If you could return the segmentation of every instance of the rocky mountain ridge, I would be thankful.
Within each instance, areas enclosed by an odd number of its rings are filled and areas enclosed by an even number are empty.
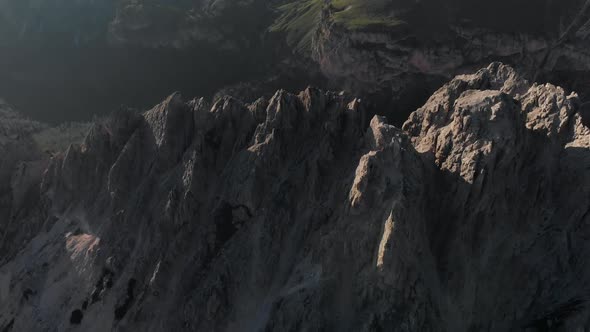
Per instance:
[[[178,93],[144,114],[121,111],[93,126],[83,143],[53,157],[40,176],[38,199],[28,201],[17,214],[16,226],[10,227],[0,244],[0,327],[5,331],[46,330],[69,331],[185,330],[190,331],[381,331],[455,331],[523,329],[568,331],[590,327],[590,311],[587,306],[590,270],[586,261],[590,198],[590,129],[582,123],[579,97],[551,84],[530,84],[511,68],[496,62],[474,74],[459,76],[442,87],[398,129],[377,115],[368,122],[361,99],[309,88],[297,95],[279,91],[269,100],[261,99],[249,105],[227,96],[210,106],[203,98],[184,102]]]
[[[63,150],[71,143],[81,142],[89,127],[89,124],[72,123],[54,127],[26,118],[13,107],[0,99],[0,155],[2,155],[0,162],[0,248],[4,248],[4,244],[10,241],[18,241],[18,239],[10,238],[9,232],[14,229],[21,230],[26,223],[23,214],[30,213],[26,210],[38,203],[39,195],[39,185],[44,171],[49,163],[52,154]],[[6,254],[2,250],[2,255]]]

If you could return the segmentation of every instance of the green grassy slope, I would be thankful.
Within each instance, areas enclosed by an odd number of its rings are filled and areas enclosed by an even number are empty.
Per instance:
[[[343,25],[352,30],[378,26],[389,27],[394,27],[406,23],[392,12],[392,1],[388,0],[374,0],[370,1],[356,0],[331,0],[331,6],[335,12],[333,16],[334,21]]]
[[[323,0],[307,0],[303,1],[297,1],[283,5],[278,8],[280,14],[269,30],[276,32],[282,32],[286,33],[288,44],[294,47],[298,51],[306,51],[311,45],[312,39],[314,31],[320,19],[320,15],[323,4]]]
[[[298,51],[303,51],[308,50],[311,45],[313,34],[319,22],[322,9],[328,5],[332,13],[331,17],[334,23],[338,24],[350,30],[360,30],[369,28],[384,27],[390,28],[406,24],[403,20],[396,16],[392,8],[392,0],[332,0],[327,3],[323,0],[304,0],[291,2],[278,7],[279,16],[271,27],[271,31],[278,31],[286,33],[288,43],[294,47]]]

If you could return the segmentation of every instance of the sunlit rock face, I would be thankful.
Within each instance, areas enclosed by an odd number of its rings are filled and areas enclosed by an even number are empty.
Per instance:
[[[30,202],[28,219],[15,218],[22,227],[2,239],[0,269],[0,327],[8,331],[47,330],[134,331],[138,330],[223,331],[348,330],[451,331],[524,329],[570,331],[590,326],[585,297],[590,270],[586,259],[590,198],[590,131],[582,122],[578,97],[552,85],[531,85],[510,67],[495,63],[471,75],[458,76],[435,93],[424,106],[413,113],[401,129],[389,125],[384,117],[374,117],[366,124],[362,100],[310,88],[296,95],[279,90],[271,100],[262,99],[247,105],[226,96],[211,106],[205,99],[185,101],[176,93],[145,114],[122,111],[94,125],[83,143],[54,156],[46,166],[38,190],[39,201]]]

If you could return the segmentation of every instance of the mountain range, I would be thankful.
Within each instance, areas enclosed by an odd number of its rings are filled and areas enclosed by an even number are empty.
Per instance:
[[[240,0],[0,0],[0,105],[0,331],[518,331],[585,331],[590,329],[589,283],[590,191],[590,1],[369,0]]]

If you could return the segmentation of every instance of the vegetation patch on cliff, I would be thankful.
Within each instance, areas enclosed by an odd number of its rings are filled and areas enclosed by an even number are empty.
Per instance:
[[[331,0],[331,6],[334,12],[333,17],[334,22],[341,24],[347,28],[353,30],[362,29],[370,27],[395,27],[406,23],[403,20],[396,16],[391,1],[383,0],[361,1],[363,0]]]
[[[314,34],[321,19],[321,10],[326,9],[330,10],[332,22],[340,25],[350,30],[358,30],[379,27],[393,28],[405,24],[403,20],[396,16],[390,1],[384,0],[373,0],[369,1],[355,0],[308,0],[304,1],[294,1],[278,7],[279,16],[271,27],[270,31],[286,33],[288,44],[295,47],[296,51],[308,51],[312,44]]]
[[[311,46],[313,38],[313,34],[320,20],[320,15],[323,4],[323,0],[309,0],[305,1],[296,1],[283,5],[278,8],[280,15],[269,30],[276,32],[285,32],[287,36],[287,43],[295,47],[296,51],[303,51],[308,50]]]

